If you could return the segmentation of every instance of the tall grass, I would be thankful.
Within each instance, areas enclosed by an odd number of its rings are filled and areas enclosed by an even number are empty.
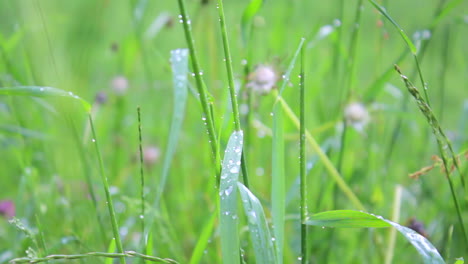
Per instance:
[[[1,23],[0,28],[0,71],[7,74],[0,76],[0,152],[4,160],[0,178],[6,189],[0,199],[15,200],[16,210],[12,225],[0,225],[0,262],[11,260],[15,263],[64,261],[101,262],[126,261],[172,263],[295,263],[415,262],[418,253],[424,262],[443,263],[442,254],[449,264],[466,252],[468,241],[463,220],[466,207],[466,161],[462,154],[467,144],[462,121],[458,121],[460,100],[467,96],[453,85],[463,83],[463,71],[467,65],[457,56],[467,36],[454,35],[461,23],[463,0],[429,1],[419,10],[413,2],[367,1],[350,2],[337,0],[332,3],[299,1],[161,1],[134,0],[130,3],[85,1],[60,3],[54,1],[29,4],[19,1],[0,4]],[[352,100],[363,101],[371,115],[370,123],[358,133],[342,119],[342,107]],[[277,87],[267,94],[258,94],[250,85],[256,64],[269,65],[278,70]],[[414,70],[414,76],[400,76],[424,115],[419,115],[399,89],[392,68],[395,63]],[[116,73],[128,80],[129,88],[125,94],[117,94],[106,86]],[[110,100],[92,108],[85,98],[92,98],[100,89]],[[430,167],[442,166],[443,172],[425,170],[430,155],[438,152],[442,157]],[[432,34],[429,39],[410,39],[411,33],[427,27]],[[161,146],[151,162],[144,156],[146,144]],[[429,133],[418,135],[428,124],[435,135],[435,142],[428,141]],[[410,171],[428,171],[417,180],[407,177]],[[411,218],[426,227],[404,227]],[[311,35],[316,28],[319,32],[308,43],[299,37]],[[440,173],[447,178],[450,188],[442,188]],[[382,239],[380,227],[394,228]],[[409,80],[419,78],[421,94]],[[137,105],[145,109],[135,117],[133,110]],[[441,60],[445,70],[431,66]],[[351,227],[370,228],[370,231],[354,231]],[[432,90],[440,81],[446,89]],[[373,24],[382,17],[391,23]],[[88,122],[78,105],[90,114]],[[458,133],[447,133],[459,126]],[[434,101],[435,91],[442,97]],[[56,83],[60,89],[47,87]]]

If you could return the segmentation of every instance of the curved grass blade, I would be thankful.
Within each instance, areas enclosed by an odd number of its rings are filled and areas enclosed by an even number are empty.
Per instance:
[[[223,160],[220,181],[220,189],[219,193],[220,199],[220,229],[222,253],[223,259],[225,264],[238,264],[240,259],[239,256],[239,246],[237,206],[237,183],[240,170],[243,139],[243,131],[234,131],[231,135],[226,148],[225,155]]]
[[[417,50],[416,47],[409,37],[408,37],[404,31],[392,17],[387,13],[386,9],[374,1],[372,0],[368,0],[377,10],[391,22],[398,31],[401,36],[409,48],[411,52],[415,55],[417,54]]]
[[[305,41],[305,38],[301,38],[301,40],[296,51],[295,52],[293,57],[288,67],[286,72],[283,76],[283,80],[280,90],[279,88],[279,92],[278,97],[280,97],[286,86],[289,83],[289,79],[292,71],[295,65],[297,57],[298,57],[301,51],[303,45]]]
[[[187,80],[188,68],[188,50],[186,49],[171,50],[171,60],[173,75],[174,95],[173,104],[174,102],[173,111],[173,115],[166,152],[164,160],[161,178],[159,185],[158,195],[156,199],[156,205],[158,205],[160,197],[163,195],[164,190],[172,160],[175,153],[184,117],[188,91],[187,90],[188,78]]]
[[[334,211],[322,212],[311,216],[306,223],[309,225],[327,227],[354,228],[373,228],[394,227],[410,242],[420,255],[425,263],[445,263],[437,250],[427,239],[411,229],[403,226],[379,216],[363,212],[350,210],[338,210]]]
[[[269,227],[261,204],[257,197],[245,186],[239,182],[238,186],[242,201],[245,213],[247,215],[251,241],[252,241],[255,254],[256,263],[277,263],[273,242]]]
[[[257,13],[260,9],[263,3],[263,0],[251,0],[247,7],[245,9],[242,16],[241,21],[241,36],[244,46],[247,46],[248,38],[250,31],[251,23],[253,18]]]
[[[67,97],[72,98],[78,100],[81,104],[85,111],[89,113],[91,109],[91,104],[86,101],[73,93],[74,92],[68,91],[68,92],[63,90],[51,87],[37,86],[16,86],[14,87],[0,87],[0,95],[28,96],[37,97]]]

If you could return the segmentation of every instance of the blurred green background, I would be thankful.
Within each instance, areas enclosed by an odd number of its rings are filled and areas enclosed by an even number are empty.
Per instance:
[[[412,217],[423,223],[429,238],[449,263],[466,254],[446,178],[438,167],[416,181],[407,175],[432,164],[431,156],[439,154],[429,126],[393,68],[395,62],[417,87],[421,87],[411,53],[398,60],[408,49],[394,27],[366,1],[287,1],[267,0],[253,20],[251,39],[247,46],[242,44],[240,22],[248,1],[224,1],[236,81],[241,85],[246,77],[243,61],[251,54],[247,63],[251,70],[258,64],[274,65],[280,75],[285,71],[302,37],[306,38],[307,51],[306,86],[307,126],[337,165],[339,158],[343,110],[350,101],[364,102],[372,118],[363,132],[350,128],[347,134],[340,172],[370,212],[391,218],[395,185],[404,187],[400,223],[405,225]],[[142,108],[143,148],[156,154],[155,159],[146,162],[147,198],[152,203],[158,185],[172,116],[172,76],[169,59],[171,49],[187,48],[176,1],[42,0],[2,0],[0,4],[0,88],[22,85],[49,86],[73,92],[92,104],[98,139],[113,192],[125,248],[139,251],[139,181],[137,105]],[[0,199],[14,200],[16,207],[16,216],[42,235],[49,252],[68,254],[91,251],[106,251],[111,232],[100,235],[95,211],[90,200],[85,175],[90,176],[99,203],[98,213],[105,224],[108,219],[94,151],[91,147],[86,114],[72,100],[1,96],[0,101]],[[426,47],[418,54],[433,110],[452,141],[456,154],[462,154],[467,149],[468,95],[468,26],[468,5],[465,1],[423,0],[379,1],[418,46]],[[195,96],[190,96],[181,135],[164,197],[165,205],[161,212],[154,212],[154,254],[187,262],[204,225],[216,208],[216,202],[211,200],[215,178],[210,148],[201,117],[201,108]],[[215,121],[221,130],[221,150],[233,130],[221,40],[215,1],[187,1],[196,47],[207,86],[214,99]],[[387,230],[326,230],[310,228],[312,263],[380,263],[385,242],[373,240],[372,231],[387,236]],[[256,96],[251,118],[267,127],[261,128],[243,122],[248,139],[246,148],[251,190],[260,198],[269,216],[271,163],[271,115],[275,96]],[[287,214],[291,220],[287,222],[285,263],[295,262],[299,253],[298,194],[298,129],[285,117]],[[311,213],[335,209],[355,209],[334,185],[318,160],[309,174],[309,209]],[[0,218],[0,262],[24,255],[31,241],[5,220]],[[398,238],[394,263],[413,263],[418,255],[404,239]],[[283,95],[294,111],[299,112],[297,66]],[[216,231],[201,263],[221,263]],[[454,180],[461,199],[464,218],[468,218],[467,203],[457,175]],[[456,2],[456,7],[437,20],[437,11]],[[356,51],[352,51],[352,34],[357,27]],[[95,100],[98,93],[105,94],[106,102],[100,103]],[[467,160],[461,155],[462,170],[467,174]],[[356,18],[358,3],[362,3],[358,28]],[[329,35],[319,35],[320,29],[334,29]],[[119,90],[116,78],[122,82],[127,89]],[[252,249],[243,241],[247,258]],[[311,160],[317,159],[313,152],[308,151]],[[448,229],[454,225],[452,238]],[[354,70],[348,71],[352,59]]]

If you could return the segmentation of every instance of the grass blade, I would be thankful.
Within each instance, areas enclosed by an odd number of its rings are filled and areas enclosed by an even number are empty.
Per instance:
[[[163,193],[169,172],[170,166],[175,153],[184,117],[188,91],[187,90],[188,81],[187,77],[188,71],[188,50],[186,49],[171,50],[171,59],[173,75],[174,94],[173,101],[174,104],[173,109],[173,116],[164,160],[161,178],[159,185],[159,188],[156,200],[156,205],[159,205],[159,200]]]
[[[424,237],[413,230],[386,219],[380,216],[373,215],[368,213],[350,210],[338,210],[334,211],[329,211],[316,214],[311,216],[307,222],[307,224],[315,226],[349,228],[370,228],[395,227],[415,248],[421,256],[425,263],[445,263],[436,248]]]
[[[466,195],[466,188],[465,181],[459,166],[459,162],[455,153],[454,152],[450,141],[445,134],[431,108],[421,95],[418,90],[409,80],[406,76],[402,74],[398,66],[394,65],[397,72],[398,72],[410,94],[413,96],[417,103],[420,110],[425,117],[432,130],[437,142],[443,163],[444,172],[448,181],[452,197],[460,226],[465,243],[465,246],[468,250],[468,238],[465,230],[461,207],[457,197],[451,175],[451,166],[454,166],[460,177],[461,184]],[[452,164],[449,163],[451,159]]]
[[[89,115],[89,121],[93,137],[92,142],[94,143],[97,159],[98,157],[99,170],[104,190],[106,198],[106,204],[110,215],[112,228],[115,241],[118,252],[123,254],[124,252],[121,240],[113,202],[109,189],[109,185],[107,177],[105,173],[104,164],[100,149],[98,143],[93,121],[90,113]],[[122,264],[126,264],[125,255],[120,258]]]
[[[109,244],[108,248],[107,253],[114,253],[115,251],[116,246],[115,239],[116,238],[112,238]],[[105,260],[104,264],[111,264],[113,263],[113,259],[111,258],[109,258]]]
[[[194,250],[193,251],[191,258],[189,263],[192,264],[200,263],[200,261],[208,244],[215,225],[216,215],[216,213],[213,213],[211,217],[205,225],[200,235]]]
[[[243,140],[243,131],[234,131],[231,135],[225,151],[225,155],[223,160],[220,181],[220,189],[219,193],[220,197],[220,230],[222,253],[223,259],[225,264],[239,263],[239,240],[237,226],[238,222],[237,207],[237,185],[240,168]]]
[[[282,119],[283,113],[280,105],[275,105],[273,112],[273,122],[272,155],[272,177],[271,194],[272,212],[273,230],[276,241],[276,251],[278,263],[283,263],[284,232],[285,212],[285,175],[284,156],[283,117]]]
[[[51,87],[37,86],[17,86],[13,87],[0,87],[0,95],[10,95],[21,96],[44,97],[66,97],[75,99],[79,101],[86,112],[90,112],[91,108],[91,104],[85,100],[74,94],[70,90],[69,92],[59,89]]]
[[[257,197],[245,186],[239,182],[238,186],[242,201],[245,213],[247,215],[250,235],[252,241],[255,254],[256,263],[277,263],[275,256],[273,241],[263,208]]]
[[[307,195],[306,172],[305,134],[305,75],[304,71],[305,63],[305,46],[303,46],[301,50],[301,63],[300,84],[299,86],[300,90],[300,99],[299,97],[300,105],[300,153],[299,157],[300,161],[300,213],[301,235],[301,263],[308,264],[308,260],[307,233],[307,227],[305,223],[307,216],[307,201],[306,199]]]
[[[285,88],[289,82],[290,76],[293,69],[295,65],[297,57],[298,57],[304,44],[305,40],[306,39],[302,38],[299,44],[297,49],[294,54],[292,59],[287,69],[287,70],[283,76],[283,81],[281,87],[280,86],[278,97],[280,97]]]
[[[247,7],[245,9],[242,16],[241,21],[241,36],[244,46],[247,46],[248,41],[251,27],[252,21],[254,17],[260,9],[263,3],[263,0],[251,0]]]
[[[409,37],[408,37],[404,31],[392,17],[387,13],[386,9],[374,1],[372,0],[368,0],[379,12],[391,22],[398,31],[398,32],[405,42],[409,48],[411,52],[415,55],[417,54],[417,50],[416,47]]]
[[[215,168],[216,172],[217,182],[219,182],[218,174],[219,175],[220,154],[217,147],[218,143],[218,139],[216,135],[214,122],[213,117],[213,113],[210,107],[209,95],[202,77],[203,73],[199,64],[195,49],[195,42],[192,33],[191,22],[186,11],[185,2],[184,0],[178,0],[179,9],[181,13],[179,17],[181,22],[182,22],[186,40],[189,50],[191,60],[192,68],[194,75],[196,83],[196,87],[199,94],[200,102],[202,108],[203,114],[203,118],[206,122],[211,149],[213,153],[215,162]]]

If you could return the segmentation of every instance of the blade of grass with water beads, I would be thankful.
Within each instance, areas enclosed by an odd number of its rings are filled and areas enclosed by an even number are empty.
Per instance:
[[[165,156],[163,164],[163,167],[156,200],[156,205],[158,205],[160,198],[164,191],[165,186],[169,173],[171,163],[175,153],[184,118],[188,92],[187,89],[188,80],[187,76],[188,72],[188,50],[186,49],[171,50],[171,60],[173,75],[174,96],[173,99],[173,114]]]
[[[0,87],[0,95],[28,96],[35,97],[65,97],[75,99],[79,101],[86,112],[90,112],[92,106],[85,100],[76,95],[71,92],[51,87],[37,86],[16,86],[14,87]]]
[[[238,264],[240,259],[239,256],[239,242],[238,225],[237,202],[237,185],[240,168],[243,140],[243,131],[234,131],[231,135],[227,145],[222,165],[219,194],[220,198],[220,236],[223,260],[225,264]]]
[[[425,263],[445,263],[436,248],[424,237],[413,230],[379,216],[363,212],[350,210],[337,210],[333,211],[322,212],[311,216],[307,222],[310,225],[323,227],[346,228],[373,228],[394,227],[410,242],[420,255]]]
[[[257,197],[245,186],[241,183],[238,183],[238,186],[242,201],[245,213],[247,216],[250,235],[255,254],[256,263],[270,263],[272,264],[277,263],[273,241],[275,240],[272,236],[267,222],[263,208]]]

